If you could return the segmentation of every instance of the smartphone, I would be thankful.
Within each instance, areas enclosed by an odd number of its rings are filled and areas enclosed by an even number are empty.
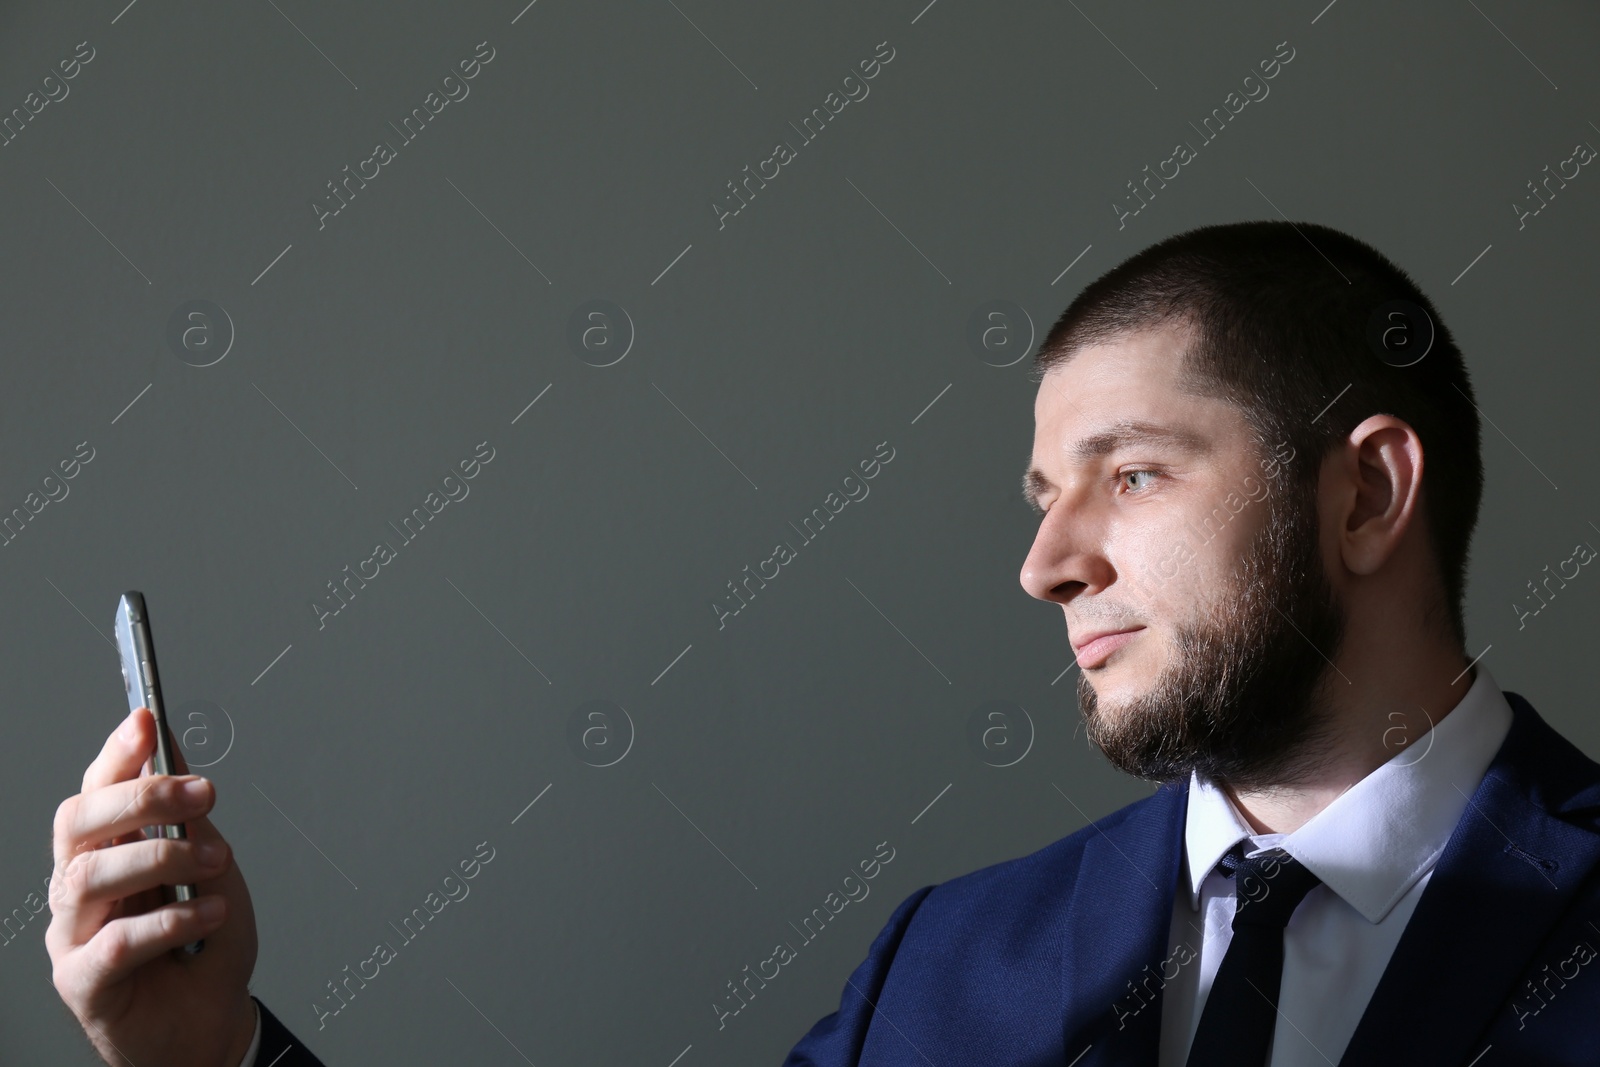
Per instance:
[[[130,712],[146,706],[152,713],[156,727],[156,747],[146,768],[149,774],[170,775],[175,773],[174,742],[166,720],[150,626],[143,594],[137,591],[129,591],[121,596],[115,619],[115,634]],[[198,895],[194,885],[163,886],[163,895],[168,902],[194,900]],[[182,823],[144,829],[147,837],[163,836],[170,839],[187,838],[186,828]],[[205,944],[202,939],[184,946],[184,952],[191,955],[199,953]]]

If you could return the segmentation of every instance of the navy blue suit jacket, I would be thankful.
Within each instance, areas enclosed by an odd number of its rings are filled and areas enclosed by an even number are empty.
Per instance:
[[[294,1037],[260,1000],[255,1000],[261,1015],[261,1038],[254,1067],[323,1067],[320,1061]]]
[[[819,1021],[790,1052],[783,1067],[1101,1067],[1156,1064],[1160,1029],[1160,976],[1181,865],[1188,794],[1185,783],[1162,788],[1035,853],[918,890],[898,906],[843,989],[839,1009]],[[1600,1065],[1600,767],[1553,730],[1520,695],[1507,692],[1513,723],[1447,845],[1338,1066],[1400,1065]],[[321,1067],[263,1007],[264,1030],[259,1067],[292,1045],[277,1067]]]
[[[1181,868],[1188,790],[1172,784],[1032,854],[916,891],[898,906],[843,990],[838,1010],[819,1021],[790,1052],[783,1067],[957,1067],[973,1064],[1066,1067],[1156,1064],[1160,1031],[1160,975]],[[1600,1065],[1600,766],[1553,730],[1521,696],[1508,692],[1513,724],[1456,827],[1340,1062],[1340,1067],[1387,1065]]]

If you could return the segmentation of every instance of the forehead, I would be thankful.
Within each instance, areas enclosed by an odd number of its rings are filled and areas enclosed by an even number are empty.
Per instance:
[[[1035,399],[1035,450],[1055,451],[1070,447],[1079,439],[1119,424],[1141,423],[1168,427],[1211,439],[1246,437],[1247,424],[1242,412],[1224,399],[1198,394],[1186,378],[1186,354],[1195,334],[1184,326],[1169,326],[1132,333],[1079,349],[1068,361],[1053,368],[1043,379]]]

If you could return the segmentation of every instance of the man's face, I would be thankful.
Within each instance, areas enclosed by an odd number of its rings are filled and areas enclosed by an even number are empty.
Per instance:
[[[1026,489],[1044,516],[1020,577],[1030,595],[1061,604],[1081,674],[1078,693],[1090,737],[1121,770],[1156,782],[1186,778],[1190,770],[1239,786],[1264,785],[1311,765],[1315,742],[1331,724],[1318,693],[1343,631],[1343,618],[1322,569],[1314,486],[1283,466],[1293,458],[1259,443],[1240,409],[1224,400],[1187,393],[1179,382],[1188,332],[1172,328],[1137,333],[1080,351],[1045,377],[1035,402],[1036,433]]]

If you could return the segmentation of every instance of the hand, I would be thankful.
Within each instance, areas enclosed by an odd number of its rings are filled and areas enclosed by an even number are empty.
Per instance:
[[[174,1067],[238,1067],[253,1036],[256,1014],[247,989],[257,955],[255,921],[248,889],[225,841],[206,816],[216,800],[212,783],[190,774],[175,745],[179,775],[151,776],[143,770],[155,747],[155,721],[146,708],[130,713],[85,772],[81,793],[66,799],[57,809],[53,838],[54,868],[49,893],[52,919],[45,935],[56,990],[78,1019],[95,1050],[108,1064]],[[187,823],[187,840],[143,837],[143,826]],[[194,901],[164,903],[162,885],[195,884],[198,895]],[[197,956],[183,957],[180,946],[203,937],[205,946]]]

